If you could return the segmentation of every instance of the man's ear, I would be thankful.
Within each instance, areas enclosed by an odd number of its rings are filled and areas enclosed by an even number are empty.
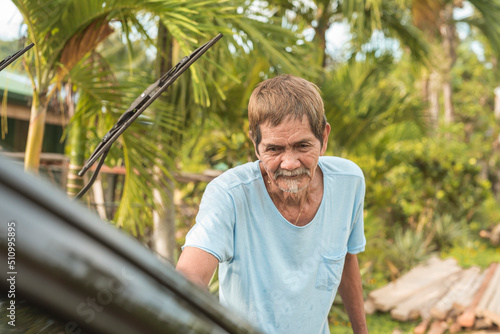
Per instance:
[[[255,142],[252,131],[250,129],[249,134],[249,136],[252,141],[252,142],[254,146],[254,151],[257,158],[259,158],[259,155],[256,143]]]
[[[328,142],[329,135],[331,131],[331,127],[329,123],[326,123],[326,125],[324,131],[322,135],[322,146],[320,154],[322,157],[326,151]]]

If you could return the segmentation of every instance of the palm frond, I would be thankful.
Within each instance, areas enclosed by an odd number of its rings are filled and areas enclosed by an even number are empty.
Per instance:
[[[392,57],[380,58],[368,58],[365,62],[353,61],[341,67],[332,73],[332,77],[327,79],[322,89],[327,117],[332,127],[332,143],[336,152],[351,151],[358,147],[366,146],[367,142],[372,141],[376,135],[390,125],[410,121],[414,122],[422,128],[426,128],[422,113],[422,106],[415,104],[416,100],[411,93],[407,91],[397,84],[385,78],[392,71]]]
[[[469,17],[464,18],[458,22],[464,22],[468,24],[472,27],[476,27],[482,33],[497,55],[500,55],[500,23],[498,19],[500,12],[500,1],[496,0],[487,1],[483,0],[470,0],[469,2],[475,7],[475,14]]]

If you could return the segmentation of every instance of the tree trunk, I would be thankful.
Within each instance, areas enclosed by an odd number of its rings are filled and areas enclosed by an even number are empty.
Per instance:
[[[44,135],[45,121],[48,103],[42,103],[39,94],[35,93],[33,96],[30,120],[25,155],[25,165],[24,163],[25,170],[38,174],[43,141]]]
[[[93,196],[96,207],[97,212],[99,216],[102,220],[107,220],[107,217],[104,194],[102,180],[101,178],[102,174],[99,174],[96,179],[95,182],[92,187],[93,192]]]
[[[444,119],[445,124],[451,124],[454,120],[454,110],[452,98],[452,92],[451,71],[457,59],[456,50],[457,38],[455,25],[453,17],[453,13],[454,7],[453,2],[445,5],[441,13],[442,24],[440,26],[440,32],[442,39],[442,44],[445,58],[442,64],[442,71],[441,69],[443,87]]]
[[[443,92],[444,114],[444,120],[445,124],[449,124],[453,123],[454,119],[454,109],[452,99],[452,88],[451,79],[447,78],[443,83]]]
[[[164,258],[172,264],[175,264],[175,251],[176,247],[175,232],[175,208],[173,200],[173,195],[175,186],[173,182],[169,181],[170,187],[162,187],[160,178],[164,177],[159,168],[155,168],[153,172],[154,184],[159,185],[153,192],[155,207],[153,213],[153,235],[152,240],[153,248],[157,254]],[[164,24],[160,21],[158,33],[157,76],[158,77],[167,71],[173,65],[172,56],[172,41]],[[160,147],[163,144],[159,143]]]
[[[155,252],[172,264],[175,264],[175,251],[176,247],[175,232],[175,210],[173,194],[175,186],[173,182],[169,180],[170,187],[154,188],[153,193],[156,208],[153,212],[153,245]],[[158,184],[158,175],[161,175],[161,171],[155,170],[155,183]]]
[[[429,94],[428,98],[429,102],[429,115],[432,129],[435,129],[439,126],[439,93],[438,89],[439,85],[439,75],[434,69],[430,75],[429,81],[430,79],[428,94]]]
[[[105,199],[105,203],[108,203],[108,206],[106,208],[106,213],[107,217],[113,217],[115,213],[115,196],[117,184],[117,181],[118,175],[114,174],[108,174],[110,175],[106,178],[108,179],[107,186],[105,189],[104,197]]]
[[[319,48],[318,55],[318,62],[321,66],[324,70],[325,69],[327,64],[326,63],[327,59],[326,52],[326,32],[327,28],[323,26],[322,26],[315,29],[316,34],[314,35],[317,37],[318,41]]]
[[[67,183],[67,195],[71,198],[75,197],[83,187],[83,178],[77,175],[83,166],[85,159],[86,128],[80,119],[74,119],[69,132],[70,158]]]
[[[315,36],[314,38],[318,40],[319,49],[318,54],[318,65],[319,63],[324,70],[327,64],[326,62],[327,60],[326,53],[326,33],[330,26],[330,8],[327,4],[322,6],[318,7],[318,12],[316,22],[317,20],[317,26],[314,28],[315,32]]]

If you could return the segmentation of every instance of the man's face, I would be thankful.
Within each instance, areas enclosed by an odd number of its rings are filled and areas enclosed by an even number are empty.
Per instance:
[[[314,135],[311,129],[308,119],[304,116],[302,120],[287,119],[279,125],[275,127],[270,126],[268,122],[260,125],[261,141],[259,144],[257,156],[262,162],[265,170],[270,180],[283,191],[289,193],[296,193],[307,188],[315,174],[319,156],[324,154],[330,129],[328,123],[323,134],[323,146],[320,142]]]

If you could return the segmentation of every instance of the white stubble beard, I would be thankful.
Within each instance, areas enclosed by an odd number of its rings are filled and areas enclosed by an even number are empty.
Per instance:
[[[306,175],[310,177],[310,173],[308,169],[302,167],[292,171],[287,171],[285,170],[276,172],[274,175],[274,180],[281,191],[292,194],[296,194],[301,191],[305,189],[309,186],[310,181],[303,187],[299,188],[299,184],[302,178],[295,179],[291,179],[285,178],[284,180],[288,188],[284,188],[276,182],[278,177],[283,176],[291,176]]]

